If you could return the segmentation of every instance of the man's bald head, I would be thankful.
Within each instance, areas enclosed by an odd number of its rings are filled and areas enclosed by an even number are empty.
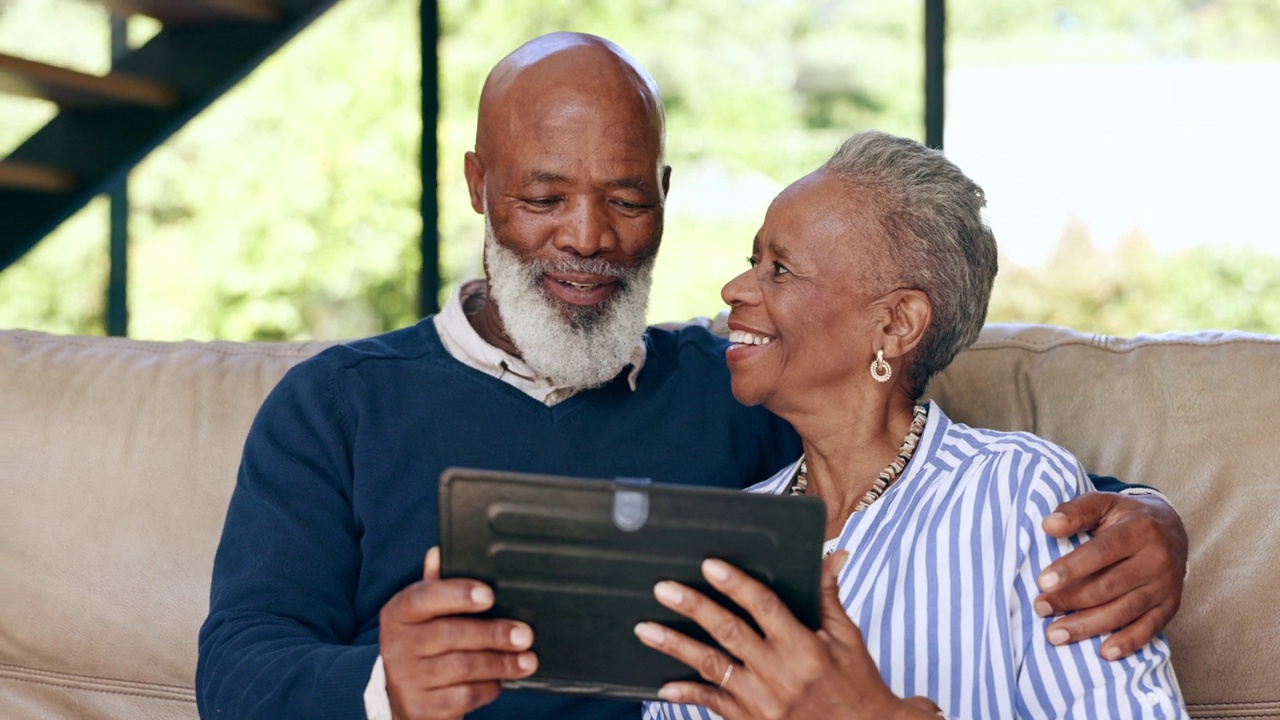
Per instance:
[[[471,317],[472,325],[488,343],[521,357],[542,375],[568,387],[594,387],[616,376],[628,362],[643,332],[652,268],[660,243],[670,170],[663,162],[664,120],[657,87],[651,76],[615,44],[591,35],[557,33],[533,39],[507,56],[491,71],[482,90],[475,150],[466,154],[464,168],[473,209],[486,218],[485,262],[489,301]]]
[[[496,65],[487,78],[480,99],[475,151],[483,158],[500,151],[500,145],[507,142],[521,142],[533,131],[538,118],[578,111],[591,116],[599,108],[607,107],[618,111],[631,122],[645,125],[657,142],[660,163],[665,142],[665,121],[658,87],[650,74],[621,48],[606,39],[583,33],[558,32],[532,39],[512,52]]]

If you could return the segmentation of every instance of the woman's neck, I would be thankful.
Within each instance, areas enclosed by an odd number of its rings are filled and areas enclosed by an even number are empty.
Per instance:
[[[895,396],[886,404],[884,397],[852,406],[828,400],[812,412],[782,414],[801,435],[808,475],[806,494],[822,498],[827,505],[828,539],[837,534],[879,475],[896,457],[911,426],[914,403],[904,397]],[[877,408],[868,413],[867,407]]]

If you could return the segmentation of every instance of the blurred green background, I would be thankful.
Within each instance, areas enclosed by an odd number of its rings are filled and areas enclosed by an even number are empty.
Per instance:
[[[420,140],[417,0],[345,0],[138,166],[131,175],[130,335],[148,339],[263,339],[350,338],[402,327],[416,321],[420,179],[416,165]],[[461,157],[474,141],[474,111],[485,72],[504,54],[532,36],[560,28],[596,33],[617,41],[655,74],[667,105],[672,192],[650,316],[656,322],[719,312],[719,286],[740,270],[768,201],[782,186],[816,167],[852,131],[873,127],[922,139],[922,8],[913,0],[442,0],[440,166],[442,302],[457,283],[480,274],[481,222],[468,206]],[[1202,246],[1169,250],[1137,228],[1116,242],[1098,243],[1084,221],[1065,224],[1049,257],[1035,264],[1003,260],[989,321],[1055,323],[1110,335],[1223,327],[1280,334],[1280,247],[1267,247],[1275,226],[1258,224],[1259,243],[1207,236]],[[1112,0],[1106,3],[1039,0],[950,0],[949,69],[1210,61],[1269,67],[1280,59],[1280,4],[1272,0]],[[0,326],[101,335],[107,268],[107,205],[100,199],[67,222],[17,264],[0,274]],[[92,0],[0,0],[0,51],[96,72],[108,69],[109,44],[105,11]],[[41,102],[0,97],[0,153],[15,147],[54,112]],[[134,20],[130,34],[139,43],[155,28]],[[1235,138],[1239,144],[1275,142],[1272,138]]]

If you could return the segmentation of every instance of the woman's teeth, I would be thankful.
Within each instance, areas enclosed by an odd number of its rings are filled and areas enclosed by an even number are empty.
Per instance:
[[[757,345],[767,345],[774,339],[771,337],[758,335],[745,331],[735,330],[730,332],[729,337],[730,342],[738,344]]]

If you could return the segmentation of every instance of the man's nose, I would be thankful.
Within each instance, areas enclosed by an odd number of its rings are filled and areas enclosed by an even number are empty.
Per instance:
[[[610,253],[618,247],[618,237],[605,204],[592,199],[579,198],[571,203],[565,221],[556,236],[555,245],[557,249],[572,252],[582,257],[590,257]]]

